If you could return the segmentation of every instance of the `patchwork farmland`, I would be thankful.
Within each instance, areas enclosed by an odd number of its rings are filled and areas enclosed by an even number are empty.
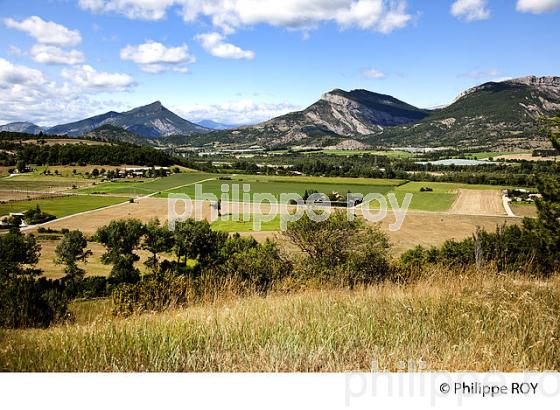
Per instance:
[[[38,206],[44,211],[58,218],[43,226],[54,230],[67,229],[78,229],[89,235],[112,220],[126,218],[137,218],[144,222],[156,217],[163,222],[167,221],[168,208],[167,195],[172,194],[185,194],[195,198],[195,185],[200,183],[203,193],[220,196],[224,185],[231,194],[233,186],[237,185],[242,195],[244,185],[250,185],[251,195],[269,193],[278,198],[285,193],[294,193],[302,195],[307,191],[316,191],[328,194],[339,192],[345,194],[349,192],[362,194],[377,193],[384,195],[394,194],[400,206],[406,194],[413,194],[408,213],[400,230],[391,233],[388,226],[396,221],[390,212],[379,226],[388,233],[397,254],[417,245],[430,246],[438,245],[449,239],[461,240],[472,235],[477,226],[491,230],[498,224],[509,223],[518,223],[520,219],[506,217],[501,202],[500,188],[492,186],[445,183],[425,183],[383,179],[324,177],[288,177],[253,175],[218,174],[190,171],[155,179],[125,180],[97,183],[79,177],[27,176],[0,179],[0,191],[11,192],[24,188],[29,194],[29,199],[4,201],[0,206],[0,217],[15,212],[22,212]],[[264,221],[256,233],[252,217],[247,220],[234,221],[228,216],[231,211],[244,207],[253,212],[252,207],[225,200],[222,204],[223,213],[221,219],[213,221],[213,229],[231,233],[239,232],[245,235],[251,235],[260,240],[279,237],[280,216]],[[61,277],[61,267],[52,263],[53,252],[45,252],[41,259],[40,266],[48,277]],[[108,270],[98,260],[91,267],[94,274],[99,273],[107,274]],[[204,218],[210,219],[212,203],[205,201],[202,206]],[[34,199],[33,195],[48,191],[56,193],[57,197]],[[54,250],[52,241],[43,243],[46,250]],[[271,210],[265,202],[261,209],[268,214]],[[29,232],[37,231],[39,225],[24,229]],[[430,186],[431,192],[420,192],[423,186]],[[373,201],[369,206],[374,210],[380,205]],[[238,200],[244,202],[241,194]],[[357,215],[362,212],[358,206]],[[94,254],[99,254],[99,250],[94,250]],[[430,234],[426,235],[428,227]]]

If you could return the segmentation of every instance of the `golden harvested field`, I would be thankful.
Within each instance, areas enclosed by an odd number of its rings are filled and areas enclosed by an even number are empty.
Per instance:
[[[510,206],[513,212],[516,216],[523,217],[536,217],[537,215],[537,209],[535,204],[526,204],[510,203]]]
[[[71,216],[63,220],[58,221],[56,220],[48,224],[48,228],[57,229],[67,228],[71,230],[78,229],[87,234],[93,234],[98,228],[107,224],[112,220],[118,219],[137,218],[144,222],[147,222],[154,217],[158,217],[162,223],[167,221],[167,200],[154,198],[144,198],[146,199],[137,200],[133,203],[127,203],[122,205],[91,211],[86,214]]]
[[[503,205],[501,192],[497,190],[486,190],[458,189],[458,195],[449,212],[450,214],[473,215],[506,215]]]
[[[33,199],[51,197],[59,196],[63,195],[55,192],[50,193],[37,192],[33,191],[13,190],[0,190],[0,202],[15,201],[29,200]]]
[[[557,157],[544,157],[534,156],[530,153],[519,153],[515,154],[510,154],[497,156],[492,159],[496,160],[500,159],[509,160],[517,160],[538,161],[559,161],[560,157],[556,156]]]
[[[395,232],[389,232],[387,225],[395,221],[390,218],[381,224],[381,228],[388,233],[394,248],[395,253],[401,253],[417,245],[421,245],[427,247],[440,245],[446,240],[461,240],[471,236],[476,230],[477,226],[485,229],[488,231],[495,231],[497,225],[521,223],[521,219],[508,217],[441,214],[419,213],[409,212],[400,230]]]

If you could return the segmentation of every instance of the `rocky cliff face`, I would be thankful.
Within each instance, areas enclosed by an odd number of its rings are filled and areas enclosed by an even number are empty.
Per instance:
[[[390,96],[362,90],[345,91],[337,89],[322,95],[321,99],[304,110],[281,116],[254,126],[246,127],[231,131],[223,131],[216,134],[216,138],[224,138],[236,136],[236,140],[251,140],[267,146],[292,144],[321,145],[330,145],[335,144],[343,137],[359,137],[371,134],[387,127],[413,123],[427,116],[429,111],[419,109]]]

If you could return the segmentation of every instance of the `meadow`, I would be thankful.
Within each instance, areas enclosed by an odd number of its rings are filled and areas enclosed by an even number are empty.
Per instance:
[[[211,174],[195,172],[188,172],[186,173],[174,174],[164,178],[152,179],[143,179],[137,180],[135,179],[111,182],[104,182],[91,187],[80,189],[79,192],[88,193],[93,193],[119,195],[130,195],[135,196],[152,194],[157,192],[169,190],[181,186],[191,184],[210,178],[215,178],[217,174]]]
[[[222,185],[228,185],[228,192],[232,192],[232,185],[239,185],[240,196],[238,201],[243,201],[243,184],[249,184],[251,188],[251,194],[259,193],[271,193],[277,200],[282,193],[295,193],[303,196],[305,190],[314,190],[328,194],[335,192],[345,196],[348,192],[366,195],[370,193],[379,193],[385,196],[390,193],[394,193],[400,205],[407,193],[413,193],[410,209],[424,211],[442,212],[448,210],[456,198],[457,189],[500,189],[496,187],[448,183],[428,183],[408,182],[401,180],[355,178],[292,177],[280,177],[237,175],[226,177],[229,179],[218,179],[202,182],[202,192],[220,197]],[[182,193],[194,198],[195,194],[195,186],[191,185],[182,188],[161,192],[156,196],[164,198],[170,193]],[[420,192],[421,188],[427,186],[431,187],[433,192]],[[370,207],[374,208],[380,205],[376,202],[371,202]]]
[[[47,199],[9,202],[0,204],[0,216],[4,216],[14,212],[24,212],[30,209],[34,208],[38,205],[44,212],[54,215],[59,218],[79,213],[125,202],[127,198],[117,197],[108,197],[84,195],[72,195]]]
[[[492,271],[450,271],[443,267],[439,267],[406,285],[388,283],[352,290],[310,288],[296,293],[275,292],[266,297],[252,296],[241,298],[226,292],[217,299],[182,309],[121,319],[111,315],[111,303],[107,300],[77,302],[72,305],[77,323],[40,330],[0,330],[0,371],[83,371],[90,372],[107,371],[214,372],[263,371],[302,372],[369,371],[374,359],[382,370],[400,371],[399,362],[422,361],[427,371],[560,371],[560,324],[557,319],[560,312],[560,281],[558,276],[543,280],[496,274]]]
[[[250,220],[243,220],[242,215],[239,221],[235,221],[230,218],[224,219],[219,219],[212,224],[212,229],[218,231],[231,233],[240,232],[255,232],[253,220],[252,218],[247,218]],[[270,221],[264,221],[260,223],[260,228],[259,232],[262,231],[266,232],[271,231],[280,231],[280,217],[279,215]]]

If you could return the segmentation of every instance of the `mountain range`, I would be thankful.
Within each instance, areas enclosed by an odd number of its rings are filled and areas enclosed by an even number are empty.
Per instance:
[[[150,138],[158,138],[173,135],[189,135],[209,132],[209,129],[185,120],[166,108],[158,101],[151,104],[133,109],[127,112],[119,113],[113,111],[72,123],[60,125],[48,129],[47,133],[55,135],[81,136],[98,128],[104,125],[109,125],[116,126],[143,137]]]
[[[46,129],[27,122],[12,123],[0,127],[0,131],[24,132],[37,134],[41,132],[54,135],[83,136],[108,140],[117,140],[139,144],[158,145],[190,145],[197,146],[216,142],[243,145],[258,144],[267,147],[307,146],[348,148],[384,146],[476,146],[510,148],[529,148],[546,144],[546,139],[541,130],[540,118],[560,111],[560,77],[538,77],[530,76],[498,82],[488,82],[464,91],[450,105],[435,109],[421,109],[391,96],[363,90],[346,91],[338,89],[325,93],[318,101],[301,111],[289,113],[255,125],[238,127],[206,120],[197,124],[185,120],[163,106],[159,101],[121,113],[112,111],[79,121]]]
[[[240,124],[226,124],[218,122],[211,120],[203,120],[196,123],[196,124],[209,129],[214,130],[222,130],[233,129],[243,126]]]
[[[460,94],[451,105],[435,110],[427,117],[420,122],[410,125],[384,129],[383,131],[370,135],[367,139],[369,143],[383,145],[389,144],[421,146],[486,146],[501,149],[523,148],[528,149],[549,144],[542,130],[541,117],[551,116],[560,111],[560,77],[538,77],[530,76],[499,82],[489,82],[472,88]]]
[[[0,132],[3,131],[15,132],[31,134],[38,134],[46,129],[30,122],[13,122],[11,123],[0,126]]]

